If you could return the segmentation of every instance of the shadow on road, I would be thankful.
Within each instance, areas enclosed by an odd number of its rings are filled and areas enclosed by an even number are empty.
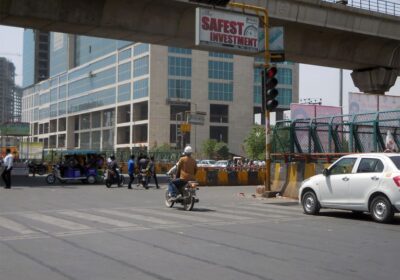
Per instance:
[[[352,220],[366,221],[370,221],[373,222],[373,221],[369,213],[356,213],[344,211],[327,211],[325,210],[320,212],[319,216],[323,216],[328,217],[343,219]],[[396,215],[392,223],[390,224],[399,225],[400,225],[400,216]]]

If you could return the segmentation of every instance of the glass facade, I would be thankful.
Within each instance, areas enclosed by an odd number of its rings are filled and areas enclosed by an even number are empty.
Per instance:
[[[34,84],[35,82],[35,46],[34,31],[31,29],[26,29],[24,30],[23,39],[23,76],[22,85],[24,88]]]
[[[50,76],[54,76],[63,72],[67,71],[69,67],[69,62],[68,35],[61,33],[51,33],[50,38]]]

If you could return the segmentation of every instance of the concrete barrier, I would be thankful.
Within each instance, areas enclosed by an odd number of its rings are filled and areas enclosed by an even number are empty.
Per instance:
[[[218,172],[218,185],[220,186],[224,186],[228,185],[228,172],[223,170],[222,170]]]

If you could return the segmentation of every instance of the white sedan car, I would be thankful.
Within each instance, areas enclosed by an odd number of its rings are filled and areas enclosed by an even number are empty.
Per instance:
[[[323,170],[323,174],[317,175],[303,181],[299,191],[299,200],[303,207],[305,214],[314,215],[318,214],[321,208],[331,208],[349,210],[360,213],[363,212],[369,212],[375,221],[387,223],[393,219],[394,213],[400,211],[400,154],[390,153],[372,153],[368,154],[354,154],[345,156],[339,159],[328,168]]]

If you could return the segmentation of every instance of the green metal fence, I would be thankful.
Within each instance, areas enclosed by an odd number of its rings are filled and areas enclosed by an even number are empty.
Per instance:
[[[397,146],[397,151],[400,146],[400,110],[394,110],[390,111],[365,113],[353,115],[343,115],[305,119],[278,121],[273,130],[273,134],[272,153],[288,153],[292,154],[297,153],[341,153],[364,152],[381,152],[385,150],[385,142],[387,131],[391,132]]]

